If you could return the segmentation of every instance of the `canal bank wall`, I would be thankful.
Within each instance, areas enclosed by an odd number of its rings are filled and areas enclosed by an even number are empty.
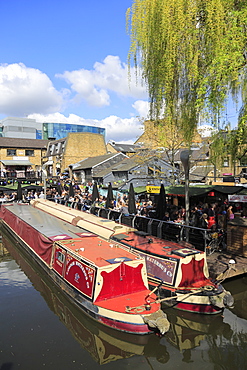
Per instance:
[[[215,252],[211,255],[207,257],[207,261],[208,265],[209,275],[213,280],[217,279],[221,280],[222,279],[224,280],[240,276],[247,273],[247,258],[230,254],[230,253]]]

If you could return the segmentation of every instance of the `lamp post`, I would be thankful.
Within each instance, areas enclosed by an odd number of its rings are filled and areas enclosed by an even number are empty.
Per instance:
[[[190,151],[187,149],[180,153],[180,158],[184,168],[185,176],[185,209],[186,213],[185,218],[185,223],[188,227],[189,225],[189,161]],[[187,227],[186,229],[186,240],[188,243],[188,233],[189,229]]]
[[[46,187],[47,171],[46,166],[43,166],[42,169],[42,178],[44,186],[44,199],[46,199]]]

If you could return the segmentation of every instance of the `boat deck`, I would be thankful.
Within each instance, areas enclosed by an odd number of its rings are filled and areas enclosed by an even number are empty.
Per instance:
[[[130,314],[140,313],[140,314],[144,311],[146,311],[145,305],[146,301],[143,299],[144,295],[143,296],[143,291],[139,291],[141,292],[136,292],[126,295],[121,296],[121,299],[118,297],[109,298],[105,300],[97,301],[97,305],[103,308],[105,308],[119,312],[123,312],[128,310]],[[153,295],[149,297],[149,299],[152,305],[158,303],[155,303],[155,298],[157,298]],[[150,292],[147,288],[146,292],[146,296],[148,296]],[[139,305],[141,301],[142,305]]]
[[[134,259],[139,260],[139,256],[129,252],[113,243],[110,243],[96,236],[91,234],[90,239],[86,234],[76,239],[65,240],[59,241],[59,244],[64,247],[75,252],[82,257],[94,263],[96,266],[101,267],[112,264],[117,263],[131,261]]]

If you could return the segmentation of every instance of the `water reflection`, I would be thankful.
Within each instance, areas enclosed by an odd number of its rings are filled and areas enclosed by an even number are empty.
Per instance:
[[[247,320],[247,309],[246,311],[247,303],[247,276],[244,275],[244,277],[240,279],[237,280],[237,283],[235,279],[228,281],[225,285],[226,289],[228,290],[232,289],[233,290],[234,302],[234,307],[231,311],[236,314],[238,317],[243,318]]]
[[[161,369],[166,363],[167,368],[200,369],[246,369],[247,357],[247,314],[246,310],[247,296],[247,277],[230,281],[224,284],[225,288],[233,294],[235,301],[233,309],[224,311],[224,316],[218,315],[211,316],[191,314],[164,307],[171,325],[169,332],[163,338],[154,335],[140,336],[121,333],[104,327],[85,316],[83,312],[73,305],[63,293],[33,264],[29,257],[21,255],[17,247],[8,236],[3,235],[3,243],[29,279],[21,277],[17,269],[10,257],[2,257],[0,264],[1,282],[7,286],[11,278],[20,291],[26,290],[30,279],[35,288],[42,296],[52,312],[54,312],[76,340],[81,349],[85,350],[91,355],[86,359],[84,354],[80,363],[76,362],[69,365],[65,364],[69,353],[59,353],[60,361],[54,365],[54,358],[57,353],[57,345],[58,339],[51,343],[49,349],[51,353],[49,359],[51,366],[46,361],[46,369],[52,369],[56,368],[65,369],[94,368],[93,364],[103,365],[108,369],[115,369],[117,363],[120,370],[130,366],[139,369]],[[78,349],[73,354],[74,344],[69,344],[67,339],[68,352],[80,358],[81,354]],[[10,330],[7,326],[1,324],[1,329],[7,339]],[[17,364],[8,361],[0,365],[0,370],[8,365],[8,369]],[[35,312],[38,327],[40,318],[39,312]],[[25,356],[24,350],[19,356],[19,363],[23,360],[21,356]],[[17,310],[26,310],[23,303],[23,307],[19,306]],[[1,272],[9,270],[7,275]],[[34,292],[30,300],[34,299]],[[33,369],[31,363],[29,368]]]
[[[179,312],[179,314],[177,310],[170,310],[168,313],[168,318],[171,324],[171,329],[167,336],[166,335],[167,339],[170,343],[181,351],[190,350],[196,347],[200,346],[201,341],[205,339],[205,335],[209,334],[213,336],[221,336],[221,335],[229,337],[232,332],[231,328],[229,324],[224,322],[221,315],[206,316],[193,314],[194,313]]]

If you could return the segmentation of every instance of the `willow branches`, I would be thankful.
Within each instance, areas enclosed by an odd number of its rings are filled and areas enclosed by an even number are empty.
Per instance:
[[[207,119],[217,124],[219,115],[229,94],[233,94],[236,97],[241,89],[241,74],[247,62],[247,0],[133,0],[132,6],[127,12],[127,22],[131,43],[128,57],[129,65],[133,62],[137,69],[141,69],[143,78],[147,85],[150,101],[150,112],[151,118],[157,119],[161,118],[180,127],[184,134],[185,140],[190,141],[201,114]]]

